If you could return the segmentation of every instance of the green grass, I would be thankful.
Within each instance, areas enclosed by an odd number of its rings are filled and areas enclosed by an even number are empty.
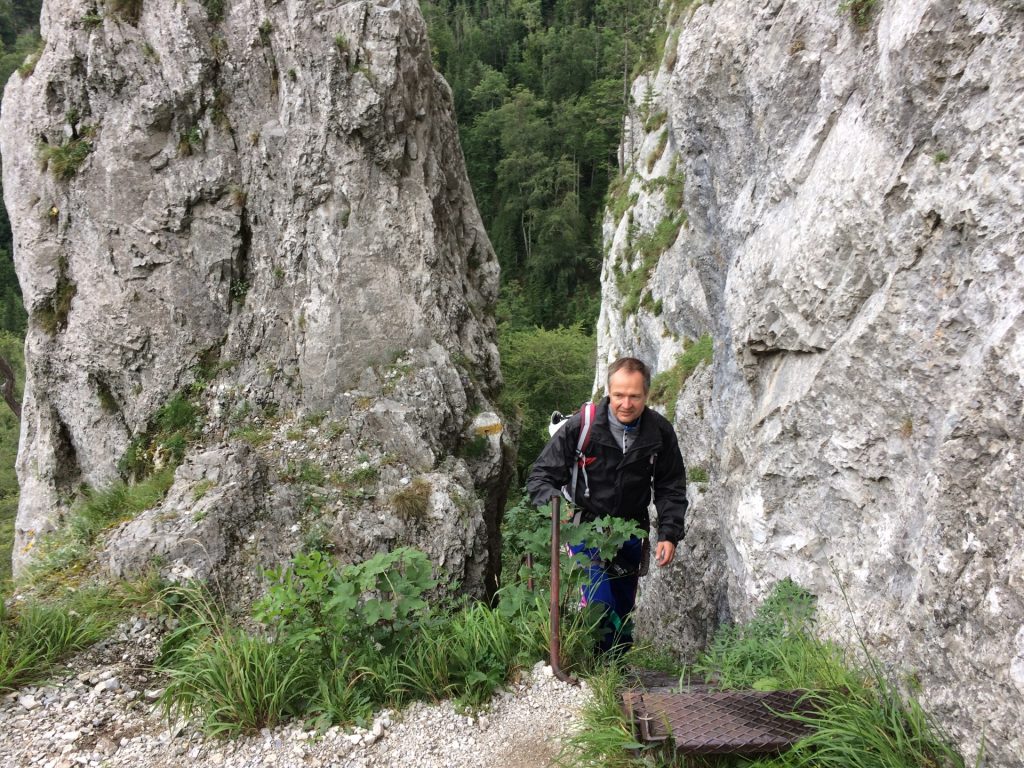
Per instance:
[[[709,648],[689,671],[710,680],[720,689],[807,689],[817,710],[813,718],[793,715],[813,725],[811,733],[786,753],[752,760],[724,757],[713,762],[691,761],[687,765],[759,768],[964,768],[963,759],[912,697],[899,692],[870,657],[866,663],[856,663],[844,649],[820,637],[815,620],[815,597],[792,582],[785,579],[758,609],[750,623],[720,630]],[[595,695],[582,714],[582,726],[569,737],[558,759],[561,766],[642,766],[678,764],[670,752],[637,745],[621,710],[619,695],[626,681],[620,668],[612,666],[589,681]]]
[[[684,344],[684,351],[677,359],[673,367],[654,376],[651,383],[649,398],[652,403],[666,406],[666,417],[674,422],[677,400],[689,376],[702,364],[710,364],[713,353],[713,342],[710,335],[705,335],[695,342]]]
[[[0,692],[42,682],[51,676],[61,661],[71,654],[87,647],[109,634],[113,627],[127,614],[151,606],[158,588],[158,582],[153,574],[147,574],[138,581],[64,590],[58,598],[46,600],[35,598],[14,602],[5,595],[0,595]]]
[[[87,647],[105,635],[110,629],[110,622],[92,614],[72,613],[65,606],[32,603],[0,619],[0,692],[12,690],[18,687],[45,679],[52,671],[58,661],[74,651]]]
[[[873,12],[878,0],[842,0],[839,5],[839,12],[848,14],[859,28],[863,29],[869,26]]]
[[[92,150],[91,142],[83,138],[68,139],[59,145],[52,145],[41,141],[37,146],[37,155],[45,167],[58,179],[65,181],[73,178]]]
[[[637,752],[643,747],[637,740],[623,714],[620,696],[625,687],[625,677],[620,665],[611,665],[588,679],[588,684],[593,694],[581,713],[580,727],[573,730],[565,739],[556,761],[558,766],[600,766],[604,768],[650,768],[651,763],[643,759]]]
[[[154,506],[163,498],[173,481],[174,466],[167,466],[135,485],[118,482],[103,490],[85,489],[82,499],[75,504],[61,528],[43,537],[39,544],[39,550],[29,567],[28,578],[33,581],[45,580],[46,575],[81,566],[89,559],[92,546],[101,532]]]

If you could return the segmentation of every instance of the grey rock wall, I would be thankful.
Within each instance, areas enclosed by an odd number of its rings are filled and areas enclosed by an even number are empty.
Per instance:
[[[31,76],[13,75],[5,91],[0,131],[6,202],[13,222],[16,266],[30,314],[25,411],[18,468],[22,489],[14,560],[22,565],[38,535],[60,524],[81,482],[100,487],[120,477],[118,466],[130,439],[146,431],[162,404],[206,376],[200,400],[206,416],[203,443],[221,452],[227,467],[217,477],[268,478],[252,513],[274,531],[307,526],[310,505],[329,523],[345,513],[380,547],[404,539],[376,519],[395,514],[388,501],[404,480],[451,465],[470,520],[425,539],[470,590],[479,591],[496,555],[496,529],[507,469],[500,429],[489,431],[484,450],[460,459],[476,414],[485,413],[500,377],[490,309],[498,289],[498,268],[466,179],[448,87],[431,66],[424,23],[416,2],[248,0],[226,3],[218,20],[199,2],[144,2],[137,22],[85,0],[50,0],[43,7],[44,51]],[[315,455],[336,478],[371,460],[379,485],[357,500],[332,483],[322,503],[301,505],[302,494],[286,491],[287,463]],[[141,524],[116,543],[116,571],[156,548],[185,570],[204,571],[154,527]],[[92,147],[81,166],[62,177],[40,162],[40,145],[61,146],[79,140]],[[189,484],[215,482],[187,461],[160,515],[179,515],[187,533]],[[254,418],[274,437],[254,451],[240,451],[230,438]],[[287,437],[311,413],[333,429],[331,441],[314,429]],[[280,546],[253,550],[257,560],[278,557]],[[234,510],[248,492],[225,504]]]
[[[607,217],[598,378],[609,359],[637,351],[665,370],[689,340],[711,333],[715,352],[708,377],[692,376],[676,411],[685,453],[708,465],[709,482],[695,503],[688,548],[720,553],[729,604],[719,602],[720,583],[699,578],[706,560],[687,558],[644,594],[640,612],[650,628],[688,652],[705,633],[700,614],[687,613],[694,588],[722,615],[746,616],[776,581],[788,576],[818,594],[826,629],[854,648],[858,629],[872,651],[895,671],[921,680],[921,700],[973,759],[984,740],[987,765],[1019,766],[1024,749],[1024,443],[1024,6],[1017,2],[880,1],[862,28],[830,2],[718,2],[685,10],[674,25],[661,69],[633,84],[634,112],[624,146],[634,203],[619,220]],[[635,243],[678,209],[666,204],[669,172],[685,176],[681,207],[687,217],[675,240],[652,266],[641,301],[631,303],[619,271],[644,268]],[[694,422],[693,399],[701,400],[706,419]]]

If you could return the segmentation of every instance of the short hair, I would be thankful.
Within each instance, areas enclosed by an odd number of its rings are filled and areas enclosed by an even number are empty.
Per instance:
[[[639,372],[643,375],[645,396],[649,392],[651,381],[651,369],[642,361],[633,357],[623,357],[618,359],[609,366],[607,374],[607,380],[606,384],[609,391],[611,390],[610,381],[612,375],[621,370],[631,373]]]

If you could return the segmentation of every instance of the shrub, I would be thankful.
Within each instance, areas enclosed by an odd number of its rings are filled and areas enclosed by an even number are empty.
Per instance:
[[[499,333],[499,345],[505,388],[502,398],[502,407],[507,413],[516,414],[523,420],[519,445],[518,470],[524,476],[548,440],[547,425],[552,411],[558,409],[570,414],[591,396],[596,350],[595,338],[577,325],[550,330],[535,328],[514,331],[503,325]]]

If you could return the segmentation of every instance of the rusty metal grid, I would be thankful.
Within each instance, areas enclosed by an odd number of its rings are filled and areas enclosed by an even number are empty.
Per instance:
[[[801,700],[806,691],[696,691],[677,693],[635,691],[623,693],[623,702],[627,715],[635,725],[642,740],[648,742],[673,741],[676,751],[687,754],[721,754],[748,755],[778,752],[789,747],[809,732],[807,724],[782,716],[795,711],[807,713],[811,708]]]

